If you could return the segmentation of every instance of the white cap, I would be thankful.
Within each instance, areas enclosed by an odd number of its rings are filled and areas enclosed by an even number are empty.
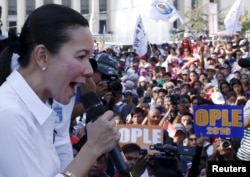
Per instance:
[[[221,105],[225,104],[225,100],[221,92],[213,92],[211,95],[212,102],[217,105]]]

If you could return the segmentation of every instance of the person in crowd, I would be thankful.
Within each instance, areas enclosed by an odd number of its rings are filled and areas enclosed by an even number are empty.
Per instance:
[[[108,154],[102,154],[101,156],[97,158],[97,159],[92,166],[88,173],[87,177],[109,177],[105,170],[106,170],[108,161]]]
[[[215,79],[216,79],[218,84],[216,85],[218,85],[221,80],[225,80],[225,77],[223,73],[222,72],[218,72],[215,77]]]
[[[240,49],[242,53],[242,58],[249,58],[250,57],[249,46],[249,41],[246,39],[241,39],[239,43]]]
[[[232,74],[231,71],[231,67],[228,61],[224,61],[224,62],[220,68],[222,73],[224,74],[226,80],[230,83],[231,80],[234,76],[233,72]]]
[[[244,91],[241,81],[238,79],[232,79],[230,83],[231,87],[232,90],[236,93],[237,97],[237,98],[243,96],[247,99],[249,99],[249,94],[245,92]]]
[[[135,107],[135,108],[131,110],[129,118],[127,120],[127,124],[129,124],[140,125],[145,117],[144,115],[144,111],[143,109],[139,107]]]
[[[240,50],[236,50],[235,52],[235,56],[236,62],[235,61],[232,65],[232,70],[233,72],[237,71],[241,71],[243,69],[238,65],[238,61],[242,58],[242,52]]]
[[[188,125],[188,124],[192,122],[193,122],[193,115],[191,113],[187,112],[185,113],[183,113],[180,118],[180,122],[185,126],[186,129]]]
[[[226,94],[230,91],[232,90],[229,83],[225,80],[221,80],[223,81],[220,81],[219,85],[219,89],[223,96],[226,97]]]
[[[199,92],[203,89],[203,85],[201,81],[197,80],[193,82],[191,86],[191,89],[197,89],[199,93],[201,93]]]
[[[7,57],[11,62],[12,53],[17,53],[20,57],[18,61],[20,66],[18,70],[14,70],[7,78],[0,88],[0,111],[1,133],[0,137],[1,147],[0,156],[2,160],[0,163],[1,169],[1,174],[5,176],[35,176],[65,176],[69,175],[82,176],[86,176],[92,165],[101,154],[108,152],[116,145],[119,139],[120,135],[115,127],[112,112],[108,111],[93,123],[87,124],[88,140],[76,157],[66,168],[62,173],[60,170],[60,162],[53,145],[46,142],[46,138],[53,138],[53,132],[54,120],[50,118],[55,112],[45,104],[48,99],[52,98],[63,104],[67,104],[75,94],[74,88],[76,83],[85,84],[87,78],[91,77],[93,73],[92,67],[89,62],[89,58],[93,49],[93,42],[91,34],[89,30],[87,20],[79,13],[69,8],[62,6],[53,4],[49,4],[40,7],[32,12],[25,22],[19,37],[17,36],[9,36],[10,40],[9,46],[3,52],[1,57]],[[47,135],[45,130],[51,124],[51,135]],[[7,134],[2,132],[10,132]]]
[[[141,99],[137,105],[137,107],[141,107],[139,108],[143,109],[144,113],[144,118],[146,116],[150,107],[149,108],[149,103],[150,101],[148,97],[145,97]]]
[[[189,85],[190,83],[190,87],[194,82],[199,80],[199,76],[197,72],[195,71],[190,71],[189,76],[190,80]]]
[[[234,75],[233,79],[234,78],[235,79],[239,79],[240,80],[241,79],[241,75],[240,71],[236,71],[233,73]]]
[[[190,80],[189,75],[189,70],[187,69],[185,69],[181,71],[181,79],[185,82],[189,83]]]
[[[191,89],[191,87],[189,83],[184,83],[182,87],[181,94],[186,95],[184,94],[189,94]]]
[[[161,114],[159,110],[155,108],[150,108],[152,109],[149,109],[147,116],[142,123],[142,125],[159,125],[161,120]]]
[[[247,74],[242,74],[241,77],[241,81],[243,88],[244,91],[248,93],[250,93],[250,82],[249,78]]]
[[[192,50],[192,45],[190,41],[187,37],[184,37],[182,40],[180,50],[179,48],[180,53],[179,54],[180,56],[184,55],[185,51],[185,49],[186,49],[191,52]]]
[[[140,153],[141,152],[141,148],[138,144],[134,143],[130,143],[123,145],[121,148],[124,155],[127,160],[127,162],[129,169],[133,176],[138,177],[140,177],[142,175],[146,168],[147,162],[146,163],[147,156],[142,157]]]
[[[234,91],[230,91],[226,93],[225,97],[226,105],[235,105],[237,97],[236,93]]]
[[[129,114],[130,114],[131,110],[133,110],[136,106],[133,102],[133,95],[132,91],[128,90],[124,92],[124,102],[126,103],[125,106],[122,107],[121,112],[121,119],[122,119],[124,123],[126,123],[126,119]]]
[[[216,70],[214,66],[213,65],[209,65],[209,67],[208,65],[206,69],[207,77],[211,82],[212,83],[215,85],[217,85],[216,81],[214,77],[217,71]]]
[[[237,151],[236,147],[233,146],[232,141],[232,140],[223,139],[219,138],[216,138],[213,143],[213,153],[208,159],[208,161],[235,161],[237,160],[236,155],[236,151]],[[222,144],[226,142],[224,141],[228,141],[229,146],[226,146]]]

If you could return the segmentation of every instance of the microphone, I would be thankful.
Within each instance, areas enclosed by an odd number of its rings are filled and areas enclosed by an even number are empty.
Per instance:
[[[95,92],[88,92],[82,96],[82,101],[86,114],[86,123],[90,121],[90,120],[93,122],[99,117],[105,113],[104,108],[102,103],[98,96],[97,96]],[[118,173],[122,175],[122,177],[132,177],[132,175],[130,173],[128,165],[126,164],[122,155],[122,151],[119,145],[117,144],[111,152],[109,153],[112,161],[118,171]]]

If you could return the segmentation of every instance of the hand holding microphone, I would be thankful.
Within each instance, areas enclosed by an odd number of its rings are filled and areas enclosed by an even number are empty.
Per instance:
[[[86,122],[90,122],[87,125],[87,137],[88,143],[93,144],[93,146],[99,145],[99,148],[102,153],[109,152],[110,150],[110,157],[119,173],[124,177],[130,177],[131,175],[130,174],[128,165],[125,163],[120,146],[116,143],[119,141],[120,135],[116,127],[115,126],[115,120],[113,119],[113,115],[112,111],[108,111],[104,114],[104,108],[101,101],[98,97],[94,92],[89,92],[85,94],[84,94],[82,98],[82,102],[84,106],[86,114]]]

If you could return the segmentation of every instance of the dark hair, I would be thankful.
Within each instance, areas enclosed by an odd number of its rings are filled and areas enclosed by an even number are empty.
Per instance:
[[[226,93],[226,99],[228,99],[233,96],[236,98],[237,98],[237,96],[235,92],[233,91],[228,91],[230,92]]]
[[[194,87],[197,82],[201,87],[203,85],[201,81],[197,80],[195,81],[191,84],[191,88],[195,88]]]
[[[239,79],[234,78],[230,80],[231,89],[233,89],[233,86],[236,85],[240,85],[241,89],[241,94],[244,94],[244,90],[241,82]]]
[[[189,112],[184,112],[181,116],[181,117],[186,116],[190,116],[192,119],[193,121],[193,114]]]
[[[9,40],[8,38],[9,45],[3,52],[0,58],[1,63],[0,70],[1,70],[0,81],[2,82],[9,75],[11,70],[10,65],[13,52],[16,53],[20,56],[18,60],[21,67],[25,67],[29,64],[30,60],[30,56],[35,46],[39,44],[43,44],[47,49],[47,50],[53,54],[56,54],[64,43],[68,42],[71,38],[70,30],[74,29],[80,26],[88,27],[89,26],[88,22],[81,14],[74,10],[70,8],[61,5],[53,4],[48,4],[40,7],[33,11],[26,20],[22,29],[19,38],[13,31],[9,31]],[[2,73],[2,68],[4,68],[7,67],[9,68],[5,70],[5,73]],[[1,64],[7,64],[5,66]]]
[[[225,80],[223,80],[219,82],[219,88],[222,94],[226,94],[227,93],[223,93],[222,86],[224,84],[228,86],[231,91],[231,89],[230,84]]]
[[[169,72],[167,72],[163,74],[163,77],[166,76],[172,77],[172,74]]]
[[[134,107],[136,108],[132,109],[130,113],[131,113],[131,117],[133,117],[133,115],[138,114],[142,113],[140,114],[144,115],[144,110],[143,109],[139,107]]]
[[[135,151],[140,151],[141,150],[140,146],[134,143],[128,143],[130,144],[126,144],[121,147],[122,150],[124,154]]]

